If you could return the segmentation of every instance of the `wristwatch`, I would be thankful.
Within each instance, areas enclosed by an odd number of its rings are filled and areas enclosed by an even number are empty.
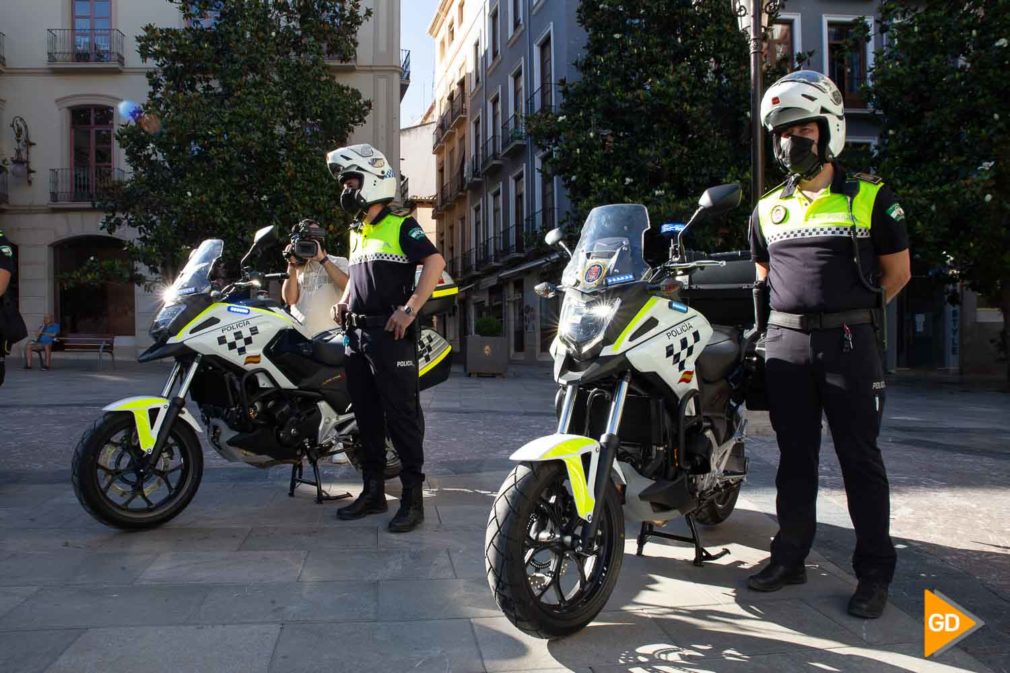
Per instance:
[[[400,309],[408,316],[413,316],[413,310],[410,306],[406,305],[405,305]]]
[[[328,256],[324,256],[320,262],[320,266],[324,266],[328,263],[330,263],[330,260]]]

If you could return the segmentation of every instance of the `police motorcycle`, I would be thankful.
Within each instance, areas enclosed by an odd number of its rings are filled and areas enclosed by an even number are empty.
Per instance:
[[[641,522],[638,555],[652,536],[692,543],[696,566],[729,553],[711,554],[702,547],[696,524],[716,525],[731,515],[747,471],[744,443],[748,340],[740,328],[713,327],[703,315],[680,299],[683,282],[700,269],[724,266],[724,261],[704,260],[688,261],[683,246],[684,231],[700,219],[734,209],[741,199],[738,185],[710,187],[699,200],[699,208],[687,224],[663,225],[674,236],[668,261],[650,269],[643,256],[644,238],[651,222],[643,205],[605,205],[590,211],[574,252],[565,247],[560,230],[549,231],[545,241],[570,257],[558,286],[543,282],[536,290],[543,297],[564,293],[557,336],[551,347],[557,391],[557,432],[531,441],[510,456],[517,464],[502,484],[489,516],[484,545],[488,583],[501,610],[520,630],[543,639],[575,633],[593,620],[607,601],[617,582],[625,546],[625,519]],[[684,516],[692,536],[679,536],[656,530],[666,522]]]
[[[256,231],[253,245],[242,261],[242,278],[229,284],[216,277],[225,244],[219,238],[202,241],[164,296],[164,303],[148,331],[155,342],[137,358],[141,363],[170,358],[176,360],[159,396],[131,396],[103,407],[104,415],[85,431],[74,451],[71,477],[77,498],[86,511],[103,524],[126,529],[145,529],[163,524],[184,510],[199,489],[203,468],[200,434],[226,460],[264,468],[286,464],[292,465],[289,496],[300,482],[316,486],[316,502],[330,498],[321,490],[318,460],[342,451],[357,468],[361,447],[343,371],[344,333],[338,328],[311,336],[278,302],[267,297],[264,287],[269,280],[283,280],[285,273],[258,273],[244,266],[246,259],[275,239],[273,226]],[[451,346],[435,331],[425,327],[419,334],[419,389],[424,389],[447,380]],[[422,316],[443,310],[457,288],[444,274]],[[399,462],[391,445],[387,445],[387,478],[398,476]],[[313,467],[314,480],[301,478],[305,460]],[[199,420],[186,406],[187,395],[199,410]]]

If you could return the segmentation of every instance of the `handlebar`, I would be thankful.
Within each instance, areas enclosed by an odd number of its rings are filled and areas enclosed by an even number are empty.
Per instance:
[[[727,263],[722,260],[695,260],[697,261],[680,263],[668,262],[663,265],[663,268],[672,271],[686,271],[696,269],[714,267],[724,267]]]

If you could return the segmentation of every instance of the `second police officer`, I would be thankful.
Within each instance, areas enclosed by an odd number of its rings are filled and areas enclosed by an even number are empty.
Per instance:
[[[750,240],[760,290],[764,287],[771,311],[758,319],[760,330],[767,319],[766,372],[769,411],[781,454],[776,478],[779,531],[771,543],[771,561],[748,581],[752,590],[771,591],[806,581],[804,563],[814,539],[822,413],[826,416],[841,469],[856,540],[852,562],[859,585],[848,606],[849,613],[864,618],[878,618],[884,609],[897,557],[889,533],[889,484],[877,440],[884,406],[884,383],[881,348],[885,332],[884,310],[911,277],[905,216],[892,191],[877,176],[847,173],[836,160],[846,143],[843,97],[831,79],[812,71],[798,71],[781,79],[768,89],[761,104],[762,124],[772,133],[775,157],[788,175],[786,182],[762,197],[751,217]]]
[[[401,460],[402,493],[400,507],[388,525],[390,532],[407,532],[418,526],[424,519],[422,494],[424,425],[418,394],[418,367],[414,319],[435,288],[446,263],[414,218],[394,213],[389,207],[398,189],[398,179],[383,154],[367,144],[338,148],[327,155],[328,168],[343,188],[339,203],[346,212],[361,220],[352,225],[350,237],[349,280],[340,303],[334,310],[334,319],[343,324],[348,338],[345,363],[348,387],[363,446],[363,491],[353,503],[338,510],[338,519],[350,520],[387,510],[384,488],[387,432]],[[414,289],[417,264],[423,265],[420,277]]]

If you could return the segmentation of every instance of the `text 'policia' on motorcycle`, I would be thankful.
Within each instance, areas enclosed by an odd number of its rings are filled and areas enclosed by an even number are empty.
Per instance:
[[[278,233],[273,226],[257,230],[251,247],[240,262],[240,278],[222,279],[224,241],[208,238],[191,252],[188,262],[165,293],[163,305],[148,331],[154,343],[137,358],[141,363],[170,358],[175,362],[160,394],[129,397],[105,406],[103,416],[84,432],[73,453],[72,476],[75,492],[83,507],[98,520],[113,527],[140,529],[158,526],[183,512],[198,490],[203,470],[203,455],[198,437],[201,433],[224,459],[263,468],[291,465],[290,496],[300,482],[315,486],[317,503],[329,498],[321,488],[318,461],[342,452],[356,468],[362,469],[363,442],[348,390],[345,368],[345,333],[337,326],[315,334],[288,313],[284,305],[268,297],[264,286],[268,281],[287,279],[288,273],[262,273],[245,264],[275,243]],[[449,373],[449,344],[433,329],[418,330],[417,388],[423,389],[445,381]],[[457,291],[452,279],[442,273],[434,297],[419,314],[442,311]],[[387,437],[382,478],[398,477],[402,467],[393,445]],[[313,479],[302,479],[302,466],[307,460],[313,471]],[[199,420],[186,409],[187,397],[199,408]]]
[[[748,469],[744,443],[746,402],[758,409],[762,360],[755,348],[757,333],[737,327],[714,326],[690,302],[690,284],[697,271],[725,266],[724,260],[689,260],[682,243],[685,231],[699,220],[734,209],[742,197],[736,184],[707,189],[689,223],[661,228],[671,239],[669,259],[650,268],[643,253],[650,221],[643,205],[606,205],[591,210],[573,252],[566,247],[559,229],[547,233],[547,244],[562,248],[570,258],[559,286],[543,282],[536,290],[544,298],[564,294],[557,336],[550,347],[557,384],[557,432],[529,442],[510,457],[518,463],[501,486],[489,518],[485,544],[487,578],[501,611],[521,630],[542,638],[565,636],[583,628],[599,613],[616,585],[623,557],[625,517],[642,523],[637,545],[640,556],[650,536],[692,543],[696,566],[727,553],[711,554],[702,547],[696,523],[714,525],[728,519]],[[684,516],[692,536],[678,536],[656,530],[657,525]]]

